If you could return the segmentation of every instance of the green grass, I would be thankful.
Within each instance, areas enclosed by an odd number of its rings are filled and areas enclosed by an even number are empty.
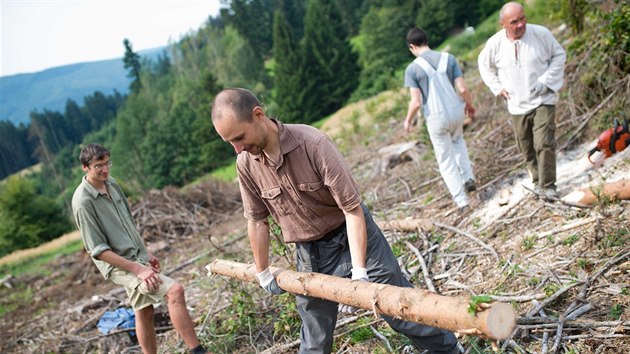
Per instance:
[[[210,176],[215,179],[225,181],[234,181],[237,175],[236,172],[236,159],[234,159],[234,160],[231,164],[218,169],[210,173]]]
[[[570,246],[574,244],[579,240],[581,235],[578,233],[577,233],[569,236],[564,239],[563,239],[561,243],[566,246]]]
[[[623,314],[623,305],[621,304],[615,304],[609,307],[607,317],[612,320],[619,320]]]
[[[11,274],[15,277],[24,274],[31,276],[51,274],[54,269],[50,267],[49,263],[58,257],[75,253],[83,250],[82,241],[79,239],[57,248],[53,248],[36,256],[29,258],[20,258],[0,266],[0,278],[7,274]],[[34,294],[34,288],[25,284],[17,284],[8,294],[3,302],[0,306],[0,316],[8,316],[17,309],[22,306],[28,306],[32,301]]]
[[[531,235],[533,236],[529,236],[523,239],[521,243],[521,248],[524,250],[529,250],[533,248],[535,246],[537,238],[535,235]]]
[[[31,275],[36,274],[47,274],[51,271],[48,265],[52,260],[58,257],[75,253],[83,249],[82,241],[80,239],[71,242],[62,247],[53,249],[38,255],[36,257],[23,259],[0,266],[0,274],[11,274],[15,276],[27,273]]]

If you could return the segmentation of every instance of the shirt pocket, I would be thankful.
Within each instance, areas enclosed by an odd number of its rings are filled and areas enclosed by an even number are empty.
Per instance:
[[[310,182],[298,183],[297,187],[300,193],[300,197],[305,204],[309,207],[313,209],[317,209],[317,207],[326,206],[336,206],[336,203],[329,190],[325,186],[323,181],[316,181],[314,182]]]
[[[275,210],[282,215],[286,215],[290,214],[291,209],[290,204],[288,197],[284,196],[280,187],[272,187],[272,188],[261,190],[261,196],[269,206],[270,210]]]

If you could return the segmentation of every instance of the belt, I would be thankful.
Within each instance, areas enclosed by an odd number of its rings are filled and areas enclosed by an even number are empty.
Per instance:
[[[334,229],[326,233],[324,236],[319,239],[312,241],[314,242],[329,241],[335,237],[346,228],[346,225],[345,220],[341,225]]]

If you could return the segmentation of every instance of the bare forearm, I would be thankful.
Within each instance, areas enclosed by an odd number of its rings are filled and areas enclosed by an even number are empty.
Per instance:
[[[461,96],[465,102],[465,113],[469,118],[474,119],[475,117],[475,108],[472,102],[472,96],[465,83],[464,79],[460,75],[455,81],[455,85]]]
[[[141,264],[134,262],[122,257],[110,250],[106,250],[96,257],[96,258],[109,264],[116,268],[138,275],[142,271],[143,267]]]
[[[406,132],[411,132],[413,126],[415,125],[418,112],[420,110],[422,101],[420,89],[416,88],[409,88],[410,95],[410,99],[407,114],[403,123],[403,127]]]
[[[418,102],[410,101],[408,107],[407,114],[405,118],[405,121],[410,122],[414,120],[417,116],[418,112],[420,108],[420,104]]]
[[[455,80],[455,84],[458,91],[461,96],[464,100],[467,105],[472,105],[472,97],[469,90],[468,90],[464,80],[461,76]]]
[[[269,267],[269,226],[267,220],[261,221],[248,221],[248,236],[253,254],[257,272],[261,272]]]
[[[361,205],[348,212],[344,212],[346,220],[346,224],[349,244],[353,268],[366,268],[367,237],[366,223]]]

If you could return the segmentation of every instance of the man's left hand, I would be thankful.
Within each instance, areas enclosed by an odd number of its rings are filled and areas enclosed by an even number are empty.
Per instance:
[[[151,253],[149,253],[149,263],[155,272],[159,273],[161,270],[161,266],[159,260]]]
[[[530,91],[532,95],[532,96],[536,97],[541,95],[548,90],[547,86],[544,84],[538,81],[537,80],[534,86]]]
[[[366,268],[358,268],[358,267],[352,269],[352,280],[357,280],[367,282],[369,281]],[[357,308],[356,308],[352,306],[343,304],[339,304],[338,307],[338,312],[351,314],[357,311]]]

